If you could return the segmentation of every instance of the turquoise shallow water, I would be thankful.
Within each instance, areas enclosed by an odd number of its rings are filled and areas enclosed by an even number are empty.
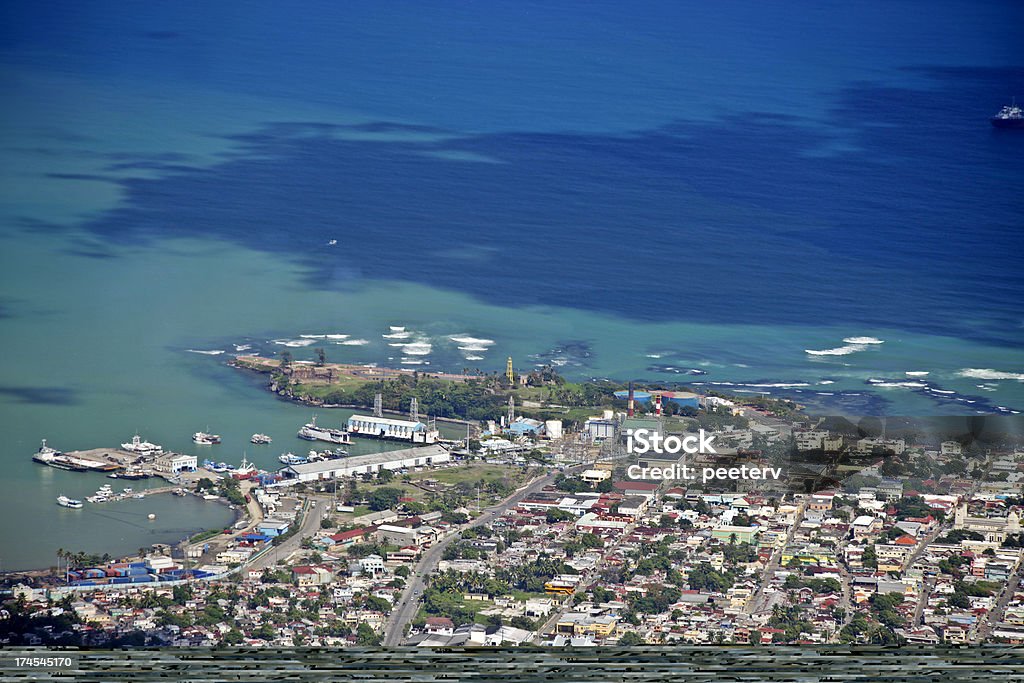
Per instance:
[[[1013,413],[1024,408],[1021,214],[1019,161],[1024,138],[992,135],[984,119],[1024,82],[1019,3],[887,3],[736,3],[735,14],[708,3],[654,3],[641,9],[591,2],[585,16],[569,4],[492,3],[488,12],[461,2],[433,16],[397,2],[341,9],[323,3],[302,14],[270,4],[168,11],[93,3],[50,9],[10,2],[0,26],[0,78],[6,105],[0,116],[0,464],[0,568],[50,563],[56,547],[90,550],[133,549],[154,535],[222,524],[220,506],[193,504],[141,527],[58,509],[54,497],[92,492],[102,478],[48,470],[28,460],[42,438],[65,450],[120,443],[136,431],[173,449],[194,450],[188,435],[207,426],[225,436],[216,459],[273,466],[280,451],[302,447],[292,436],[311,411],[278,400],[223,362],[239,346],[269,355],[287,347],[304,359],[321,343],[332,360],[453,369],[553,363],[571,377],[690,382],[730,391],[790,396],[822,412],[913,414]],[[271,448],[247,444],[255,430],[275,436]],[[934,125],[916,125],[925,101]],[[320,415],[340,423],[344,410]]]

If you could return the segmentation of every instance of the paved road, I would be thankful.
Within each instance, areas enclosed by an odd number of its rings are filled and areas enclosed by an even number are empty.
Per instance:
[[[1021,562],[1008,579],[1001,592],[993,609],[982,617],[978,630],[978,640],[983,641],[988,637],[996,624],[1002,621],[1009,602],[1016,590],[1024,571],[1024,562]]]
[[[792,542],[803,519],[804,513],[802,505],[794,521],[789,530],[783,544],[778,548],[774,550],[770,560],[763,573],[761,582],[748,604],[747,613],[752,614],[756,613],[763,608],[761,604],[765,595],[765,591],[781,563],[781,558],[785,550]]]
[[[298,532],[259,558],[246,568],[250,570],[261,570],[273,566],[279,558],[284,559],[299,548],[303,539],[312,535],[320,530],[320,523],[327,506],[321,503],[312,508],[313,503],[307,502],[303,520]]]
[[[446,547],[460,538],[461,533],[452,533],[425,551],[416,567],[385,625],[383,646],[394,646],[400,644],[404,637],[407,627],[418,611],[419,599],[423,592],[426,578],[436,569]],[[496,505],[485,509],[480,516],[461,528],[467,529],[489,523],[502,514],[521,499],[553,483],[560,471],[552,471],[516,492]],[[574,468],[567,468],[567,473]]]

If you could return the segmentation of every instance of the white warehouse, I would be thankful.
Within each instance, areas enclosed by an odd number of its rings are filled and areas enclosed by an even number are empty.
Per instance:
[[[422,422],[354,414],[347,421],[347,431],[354,436],[407,441],[412,443],[427,444],[434,444],[440,436],[438,430],[430,428]]]
[[[375,473],[384,469],[391,470],[435,465],[452,461],[450,453],[439,444],[425,447],[403,449],[389,452],[350,457],[288,466],[279,470],[286,482],[292,481],[307,482]]]

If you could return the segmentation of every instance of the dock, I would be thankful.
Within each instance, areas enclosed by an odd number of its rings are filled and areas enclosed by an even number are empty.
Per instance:
[[[110,472],[125,468],[138,459],[138,455],[119,449],[99,448],[64,452],[64,457],[70,462],[90,470]]]

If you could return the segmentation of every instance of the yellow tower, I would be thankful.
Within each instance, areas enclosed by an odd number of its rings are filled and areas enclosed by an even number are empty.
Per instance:
[[[507,359],[506,370],[506,376],[510,384],[514,384],[513,360],[510,355]]]

